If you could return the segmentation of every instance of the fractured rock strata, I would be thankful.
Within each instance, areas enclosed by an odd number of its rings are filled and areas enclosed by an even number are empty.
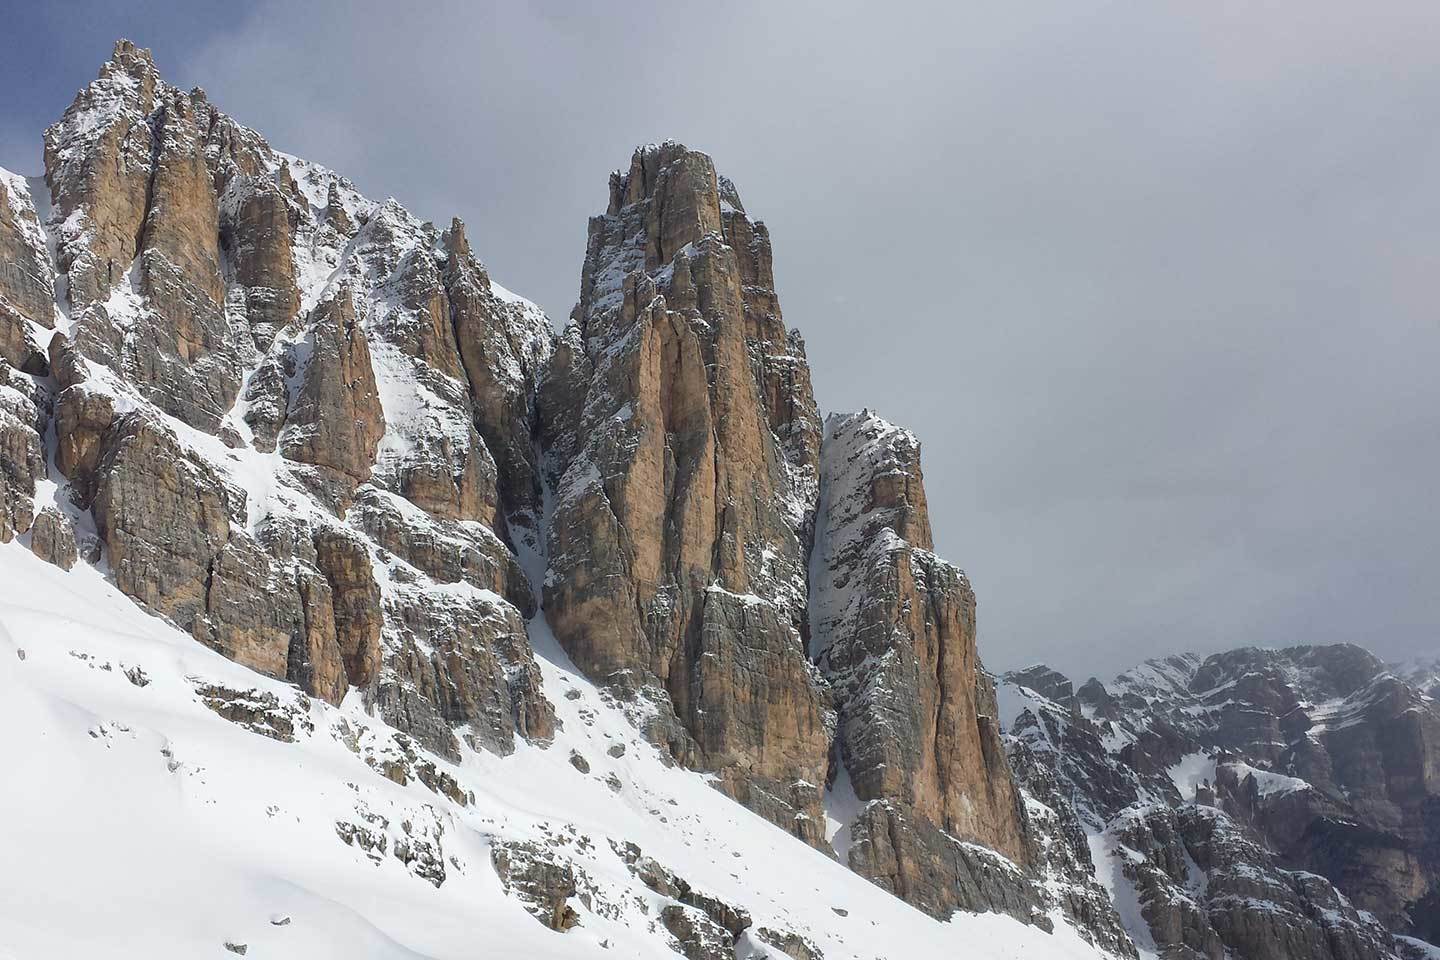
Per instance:
[[[612,175],[609,210],[591,221],[579,303],[542,379],[538,401],[541,434],[555,492],[544,603],[556,635],[580,668],[602,681],[632,672],[665,691],[673,717],[669,747],[684,760],[719,774],[725,789],[811,842],[821,842],[817,784],[824,783],[828,735],[825,693],[806,658],[806,539],[815,501],[813,447],[784,442],[773,428],[763,373],[751,360],[765,346],[752,334],[742,257],[729,242],[744,215],[732,208],[728,235],[717,176],[708,157],[672,143],[637,150],[627,173]],[[816,419],[807,377],[790,379],[784,416]]]
[[[1023,865],[1027,858],[1024,817],[1002,742],[989,679],[977,663],[974,595],[963,573],[934,555],[917,442],[912,435],[869,413],[830,419],[822,459],[822,499],[812,585],[813,633],[820,666],[833,690],[839,715],[838,756],[859,801],[868,802],[861,837],[852,826],[851,864],[942,917],[957,907],[976,909],[969,878],[977,868],[962,841],[984,844]],[[923,868],[925,880],[912,875]]]

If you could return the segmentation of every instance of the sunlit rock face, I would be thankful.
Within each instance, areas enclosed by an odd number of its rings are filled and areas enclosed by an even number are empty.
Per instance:
[[[718,773],[727,792],[811,842],[824,842],[818,801],[826,776],[831,722],[823,684],[807,660],[807,558],[817,490],[818,419],[799,338],[785,332],[770,281],[768,235],[744,215],[733,187],[719,179],[709,158],[677,143],[637,149],[628,171],[612,175],[608,211],[591,220],[579,302],[545,372],[538,401],[542,442],[555,494],[544,601],[557,636],[579,666],[594,677],[652,689],[660,703],[651,726],[680,760]]]

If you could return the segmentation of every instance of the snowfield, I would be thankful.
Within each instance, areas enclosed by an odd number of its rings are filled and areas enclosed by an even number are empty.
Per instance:
[[[518,741],[510,758],[468,750],[460,766],[422,755],[474,799],[464,805],[410,777],[403,787],[372,768],[405,755],[396,733],[367,714],[356,691],[337,709],[230,662],[141,610],[85,563],[68,574],[41,562],[19,541],[0,547],[0,724],[6,732],[6,789],[0,793],[0,816],[10,827],[0,879],[0,959],[95,957],[160,960],[234,956],[226,944],[259,958],[675,957],[677,945],[656,919],[669,900],[640,883],[618,851],[628,841],[703,892],[751,912],[754,927],[738,942],[737,957],[784,957],[755,936],[761,926],[807,937],[829,958],[896,960],[919,958],[1087,958],[1099,955],[1057,916],[1054,936],[1000,915],[961,915],[944,924],[925,916],[719,794],[702,775],[667,766],[619,710],[570,666],[540,620],[531,623],[547,690],[565,725],[548,749]],[[542,925],[503,884],[490,858],[494,845],[528,841],[576,868],[578,926],[562,934]],[[220,688],[238,692],[224,709],[241,720],[263,717],[247,726],[207,708]],[[256,733],[267,724],[294,742]]]

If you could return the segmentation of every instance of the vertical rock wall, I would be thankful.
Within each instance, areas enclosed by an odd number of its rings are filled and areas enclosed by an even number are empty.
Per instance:
[[[1003,747],[990,680],[979,667],[976,645],[975,597],[964,574],[934,554],[917,440],[909,433],[867,412],[828,420],[821,470],[822,504],[811,583],[815,653],[833,692],[839,716],[838,756],[860,801],[883,802],[884,817],[907,826],[869,829],[849,850],[850,863],[867,876],[884,871],[898,888],[922,886],[907,874],[920,862],[929,863],[926,902],[941,916],[956,908],[957,861],[932,849],[959,841],[979,842],[1023,864],[1027,858],[1025,820]],[[897,849],[881,858],[875,848],[882,839]]]
[[[829,732],[825,693],[805,653],[807,527],[814,507],[814,448],[784,443],[772,426],[771,400],[787,434],[814,432],[817,418],[807,376],[766,391],[761,362],[779,325],[778,308],[764,313],[769,327],[752,335],[749,305],[761,297],[750,242],[742,258],[727,240],[750,224],[732,203],[723,215],[719,183],[709,157],[669,143],[637,149],[628,172],[612,176],[609,212],[592,219],[579,304],[545,375],[539,400],[541,431],[555,493],[545,601],[555,633],[582,670],[604,679],[658,686],[667,697],[655,724],[677,758],[719,773],[728,791],[811,842],[821,842],[819,789],[825,778]]]

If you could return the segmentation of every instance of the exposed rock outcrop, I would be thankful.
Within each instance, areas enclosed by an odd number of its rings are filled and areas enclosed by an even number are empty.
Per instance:
[[[541,483],[537,469],[532,406],[538,375],[551,350],[552,335],[547,317],[533,305],[496,288],[471,252],[462,221],[455,219],[444,237],[445,260],[442,274],[459,351],[471,395],[477,428],[496,461],[500,499],[512,521],[538,533]]]
[[[277,151],[207,101],[162,82],[148,52],[125,41],[45,137],[47,200],[22,178],[0,173],[0,543],[17,538],[58,567],[91,562],[124,593],[234,661],[350,710],[359,704],[398,730],[383,750],[342,724],[332,732],[379,774],[462,806],[475,798],[422,751],[468,763],[467,748],[508,755],[520,738],[545,746],[559,725],[526,631],[543,615],[573,663],[675,760],[706,773],[729,796],[933,916],[996,910],[1046,930],[1062,918],[1111,955],[1137,955],[1120,917],[1142,916],[1129,933],[1166,956],[1378,960],[1396,947],[1384,928],[1440,939],[1440,720],[1435,669],[1398,676],[1355,647],[1167,657],[1116,679],[1080,685],[1041,665],[1007,675],[1000,700],[977,655],[976,599],[963,572],[935,555],[917,439],[868,412],[831,419],[823,439],[802,340],[780,314],[769,233],[707,156],[672,142],[643,147],[611,178],[608,211],[591,219],[578,305],[558,338],[541,310],[493,283],[456,219],[443,231],[323,168]],[[808,937],[753,927],[747,909],[700,891],[649,857],[617,845],[650,930],[688,958],[820,956]],[[506,888],[556,931],[617,907],[552,844],[494,843],[491,861]],[[420,827],[359,808],[333,823],[339,839],[378,864],[393,859],[437,887],[448,877],[439,821]],[[312,735],[308,698],[197,682],[198,699],[216,714],[281,743]],[[607,759],[634,758],[620,738],[555,758],[563,774],[631,793]]]
[[[397,585],[393,581],[384,601],[388,666],[372,693],[382,716],[393,725],[411,732],[425,748],[457,761],[460,754],[453,727],[466,724],[468,743],[503,755],[513,752],[516,735],[542,742],[551,738],[556,723],[552,706],[545,697],[524,624],[515,608],[498,596],[462,583],[450,588]]]
[[[544,600],[556,635],[580,668],[601,681],[632,672],[664,690],[676,720],[671,749],[683,760],[718,773],[725,789],[811,842],[822,841],[816,785],[824,781],[828,734],[824,694],[804,651],[806,535],[814,505],[813,460],[807,464],[774,431],[754,353],[764,348],[750,334],[741,254],[727,240],[718,180],[709,158],[675,143],[637,149],[628,172],[612,175],[609,211],[592,219],[579,303],[541,381],[540,428],[556,493]],[[807,378],[794,378],[788,406],[814,417]]]
[[[385,432],[384,412],[380,404],[367,337],[357,321],[349,288],[342,287],[338,293],[314,309],[307,341],[308,355],[302,372],[303,384],[279,441],[280,450],[287,458],[312,465],[357,484],[368,478],[377,447]]]
[[[851,827],[851,865],[940,917],[955,909],[987,909],[979,901],[1004,884],[977,881],[976,872],[1002,872],[975,858],[961,840],[984,844],[1022,865],[1028,860],[1025,819],[1001,739],[989,679],[977,662],[974,595],[963,573],[934,555],[917,442],[912,435],[867,412],[829,420],[822,462],[822,500],[812,580],[813,637],[820,666],[834,690],[839,716],[838,754],[859,801],[881,803],[866,812],[863,843]],[[1030,908],[1013,898],[995,907],[1027,916]]]
[[[0,170],[0,359],[25,372],[44,375],[48,361],[38,332],[54,327],[54,308],[53,275],[44,235],[28,183],[7,171]]]
[[[233,289],[243,300],[243,307],[255,346],[262,350],[268,349],[276,334],[296,318],[300,305],[292,240],[292,200],[273,179],[262,173],[257,159],[250,162],[251,174],[232,171],[220,202],[220,241],[233,270]]]
[[[185,93],[161,82],[149,52],[121,40],[99,78],[79,93],[62,120],[46,131],[46,176],[54,202],[57,252],[73,323],[73,343],[83,356],[113,368],[160,409],[193,426],[214,430],[232,403],[241,381],[248,340],[231,325],[224,309],[225,291],[220,271],[219,203],[204,147],[215,113],[200,91]]]
[[[44,475],[45,459],[38,427],[40,410],[33,382],[17,372],[12,373],[7,365],[0,363],[0,543],[4,543],[29,530],[35,515],[34,493],[37,479]]]
[[[74,531],[68,519],[52,505],[37,513],[30,531],[32,552],[42,559],[64,570],[72,570],[78,559],[78,551]]]
[[[580,917],[570,902],[577,892],[575,869],[569,862],[551,856],[537,844],[510,843],[495,846],[491,853],[492,864],[505,890],[519,899],[529,913],[543,924],[562,933],[580,924]]]
[[[912,810],[894,801],[880,800],[867,804],[849,828],[850,838],[849,865],[860,874],[935,917],[945,919],[956,911],[1005,913],[1024,922],[1051,929],[1041,893],[1016,864],[983,845],[957,840]]]
[[[528,403],[550,337],[544,315],[496,294],[460,236],[448,252],[439,233],[392,202],[376,205],[331,171],[273,151],[263,138],[215,109],[202,90],[180,91],[161,80],[149,52],[125,41],[46,135],[46,175],[52,203],[32,203],[26,182],[7,174],[0,182],[0,251],[16,268],[1,279],[0,330],[5,360],[38,376],[54,373],[56,397],[28,376],[0,397],[0,539],[30,529],[35,482],[46,470],[42,438],[53,410],[54,462],[73,504],[92,513],[104,560],[121,590],[234,660],[336,703],[356,686],[394,722],[449,756],[459,755],[453,726],[466,725],[473,744],[508,753],[517,734],[544,740],[554,727],[522,621],[536,608],[530,587],[505,542],[496,464],[475,424],[504,424],[512,453],[529,444]],[[47,516],[31,545],[63,562],[67,526]],[[461,326],[486,386],[472,386],[455,337]],[[56,290],[71,326],[40,351],[41,332],[54,324]],[[495,381],[518,365],[504,397],[479,412]]]
[[[1020,746],[1048,759],[1089,829],[1154,834],[1128,842],[1132,880],[1147,874],[1138,857],[1161,864],[1199,858],[1195,852],[1161,854],[1177,834],[1222,837],[1229,872],[1270,876],[1275,896],[1233,892],[1221,908],[1195,903],[1187,890],[1163,892],[1164,883],[1195,884],[1173,870],[1170,882],[1146,875],[1156,910],[1145,913],[1156,943],[1211,956],[1224,949],[1249,956],[1257,937],[1304,957],[1381,956],[1394,948],[1384,930],[1434,939],[1437,932],[1428,922],[1435,872],[1433,729],[1440,714],[1432,699],[1357,646],[1340,645],[1273,650],[1241,649],[1203,658],[1179,655],[1147,662],[1106,684],[1091,678],[1072,699],[1054,672],[1037,667],[1005,676],[1011,730]],[[1327,918],[1352,917],[1358,909],[1363,934],[1357,947],[1350,933],[1327,926]]]
[[[1223,960],[1230,956],[1272,960],[1379,960],[1393,955],[1392,939],[1374,917],[1357,911],[1327,880],[1314,874],[1279,869],[1265,850],[1247,838],[1219,809],[1187,804],[1178,808],[1139,807],[1117,819],[1107,832],[1107,840],[1119,849],[1120,870],[1133,884],[1156,947],[1164,958]]]

